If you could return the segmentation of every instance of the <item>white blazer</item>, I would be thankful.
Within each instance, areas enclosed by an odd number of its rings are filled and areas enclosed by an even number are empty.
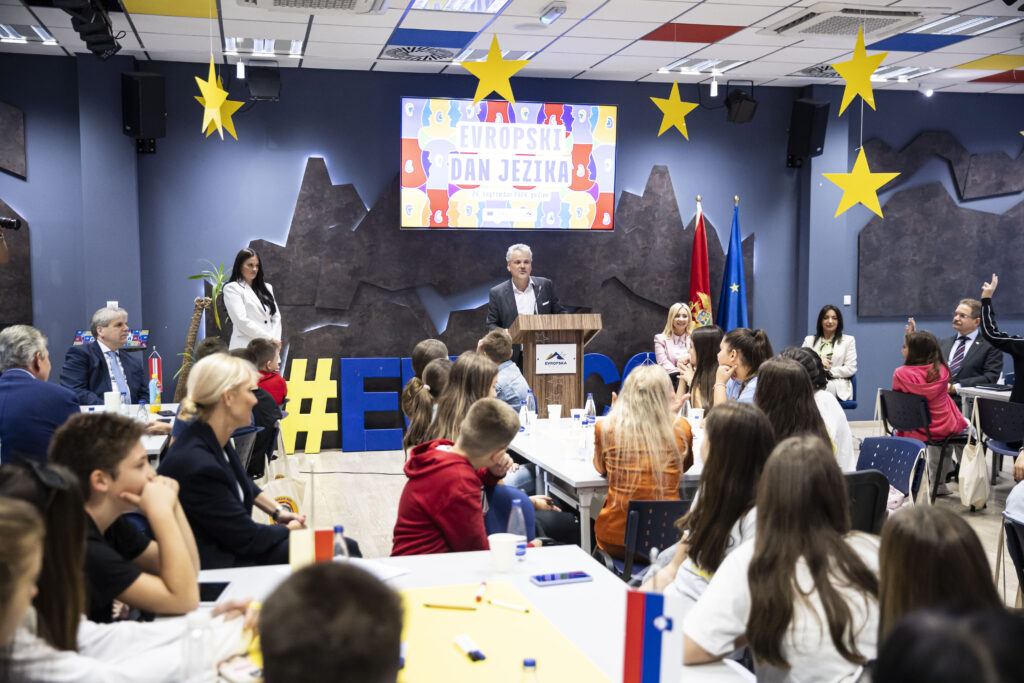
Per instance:
[[[275,339],[280,340],[282,329],[279,305],[272,317],[252,288],[243,281],[234,281],[225,285],[222,291],[226,310],[233,324],[233,330],[228,349],[245,348],[250,340],[257,338]],[[274,291],[268,282],[266,286],[272,297]]]
[[[830,372],[833,378],[828,381],[827,390],[834,395],[841,401],[853,399],[852,382],[848,379],[857,372],[857,356],[854,336],[844,333],[839,342],[834,345]],[[814,335],[808,335],[803,342],[803,347],[814,348]]]

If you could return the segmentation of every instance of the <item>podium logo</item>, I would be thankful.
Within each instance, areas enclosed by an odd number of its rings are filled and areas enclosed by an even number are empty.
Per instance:
[[[555,351],[550,354],[544,359],[543,364],[544,368],[569,368],[569,363],[561,353]]]

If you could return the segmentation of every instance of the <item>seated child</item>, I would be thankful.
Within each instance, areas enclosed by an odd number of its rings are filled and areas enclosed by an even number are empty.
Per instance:
[[[267,391],[274,399],[278,406],[282,406],[287,395],[287,385],[280,373],[280,358],[278,345],[268,339],[257,338],[250,341],[247,348],[260,374],[259,386]]]
[[[483,485],[493,486],[506,474],[512,462],[505,449],[519,431],[518,415],[506,404],[494,398],[482,398],[474,403],[462,423],[456,443],[441,438],[414,447],[404,468],[408,479],[401,495],[397,520],[394,528],[392,556],[482,550],[489,548],[484,522],[481,490]]]
[[[395,683],[399,669],[402,620],[401,600],[395,592],[370,574],[350,564],[338,563],[321,563],[306,567],[286,580],[266,600],[259,616],[263,659],[263,680],[267,683],[289,683],[293,681],[308,683]]]
[[[106,623],[113,621],[115,599],[133,608],[161,614],[183,614],[196,608],[199,602],[198,585],[199,557],[191,529],[179,504],[177,481],[156,475],[140,441],[144,426],[130,419],[107,413],[85,413],[71,417],[54,435],[49,448],[49,462],[67,467],[75,474],[84,493],[87,530],[84,562],[87,596],[86,616],[93,622]],[[139,509],[147,520],[156,540],[150,540],[123,514]]]

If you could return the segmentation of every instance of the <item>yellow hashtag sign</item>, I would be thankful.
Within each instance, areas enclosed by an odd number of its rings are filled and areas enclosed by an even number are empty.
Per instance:
[[[338,414],[327,412],[327,399],[339,397],[337,383],[330,379],[333,362],[333,358],[321,358],[316,361],[315,379],[311,381],[306,380],[307,359],[292,359],[291,364],[291,372],[287,379],[288,395],[291,405],[295,407],[281,423],[281,431],[286,453],[291,454],[295,452],[296,437],[299,432],[306,432],[305,453],[320,453],[323,432],[333,432],[338,430]],[[311,399],[311,408],[309,413],[305,414],[300,413],[303,399]]]

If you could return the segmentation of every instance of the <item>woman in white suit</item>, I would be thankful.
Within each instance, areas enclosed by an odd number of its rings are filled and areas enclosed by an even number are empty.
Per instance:
[[[228,349],[245,348],[251,339],[260,338],[270,339],[280,346],[281,342],[281,317],[271,286],[264,282],[264,275],[260,258],[254,250],[246,248],[237,253],[230,278],[230,282],[224,286],[223,293],[224,301],[227,312],[233,324],[233,330]]]
[[[843,333],[843,319],[839,308],[833,305],[824,305],[819,313],[816,326],[816,334],[805,337],[802,346],[813,349],[819,356],[825,369],[828,373],[828,383],[826,389],[841,401],[853,399],[853,391],[850,379],[857,371],[857,357],[854,336]]]

